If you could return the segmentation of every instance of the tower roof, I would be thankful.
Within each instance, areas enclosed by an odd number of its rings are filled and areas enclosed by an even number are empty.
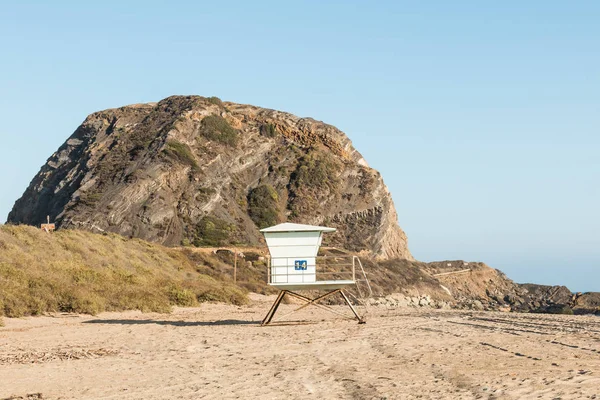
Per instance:
[[[259,231],[264,233],[275,232],[328,232],[333,232],[337,230],[334,228],[319,226],[301,224],[291,223],[284,223],[265,228]]]

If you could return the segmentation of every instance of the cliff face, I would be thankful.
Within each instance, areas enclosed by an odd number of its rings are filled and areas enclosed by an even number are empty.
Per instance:
[[[98,112],[90,115],[68,140],[47,161],[8,216],[9,223],[40,224],[48,215],[61,227],[108,231],[170,245],[193,243],[199,245],[259,244],[262,239],[258,228],[285,221],[334,226],[339,230],[327,238],[325,244],[370,253],[378,257],[412,259],[404,232],[399,228],[392,198],[379,173],[369,166],[344,133],[332,126],[307,118],[299,118],[287,113],[196,96],[173,96],[156,103],[135,105]]]

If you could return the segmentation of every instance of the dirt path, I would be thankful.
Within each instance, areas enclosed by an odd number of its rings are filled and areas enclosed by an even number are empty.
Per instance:
[[[178,309],[173,314],[105,313],[95,317],[74,315],[5,320],[6,326],[0,329],[0,398],[87,399],[161,399],[240,398],[285,399],[289,398],[338,399],[588,399],[600,398],[600,318],[584,317],[374,308],[366,325],[360,325],[330,316],[317,309],[295,316],[309,322],[260,328],[258,323],[268,309],[270,298],[256,296],[252,305],[245,307],[211,304],[193,309]],[[293,307],[285,304],[283,312]]]

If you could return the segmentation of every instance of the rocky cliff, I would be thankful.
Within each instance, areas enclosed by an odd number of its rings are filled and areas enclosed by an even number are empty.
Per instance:
[[[172,96],[157,103],[134,105],[92,113],[66,142],[47,161],[8,216],[8,222],[37,225],[45,220],[47,215],[61,227],[108,231],[170,245],[190,244],[203,245],[260,244],[259,228],[284,221],[326,225],[338,228],[336,233],[327,238],[327,244],[358,252],[366,252],[383,259],[394,258],[412,259],[405,234],[399,227],[393,202],[380,174],[369,166],[345,134],[332,126],[309,118],[300,118],[283,112],[196,96]]]

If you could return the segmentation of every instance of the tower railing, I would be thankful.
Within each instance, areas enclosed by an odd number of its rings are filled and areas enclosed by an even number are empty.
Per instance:
[[[369,298],[373,296],[373,292],[360,258],[357,256],[353,256],[352,260],[353,266],[353,273],[354,279],[353,279],[356,283],[357,288],[359,296],[364,299],[365,298]],[[364,283],[367,289],[368,293],[361,293],[361,284],[358,283]],[[356,278],[356,266],[358,266],[360,275],[358,281]]]
[[[303,265],[306,269],[300,270],[296,270],[288,264],[289,257],[269,257],[267,271],[267,283],[286,283],[290,282],[290,277],[296,283],[307,283],[317,281],[326,281],[349,280],[356,282],[364,282],[368,292],[368,296],[372,296],[372,290],[360,258],[356,256],[326,256],[320,256],[310,259],[316,261]],[[272,266],[280,270],[276,273],[273,272]]]

